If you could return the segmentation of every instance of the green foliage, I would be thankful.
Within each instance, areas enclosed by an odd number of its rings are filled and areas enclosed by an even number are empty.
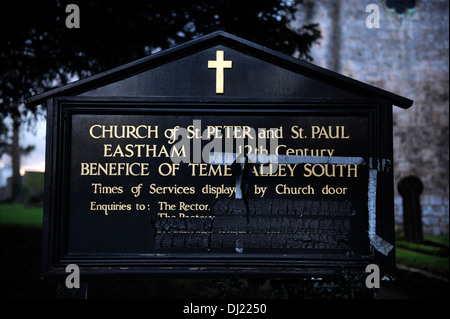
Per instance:
[[[410,250],[396,247],[396,259],[398,264],[401,264],[412,268],[421,269],[434,274],[444,277],[448,278],[449,274],[449,261],[448,256],[438,256],[426,254],[415,251]]]
[[[281,279],[264,280],[248,279],[239,278],[237,275],[221,279],[216,282],[217,297],[222,298],[238,299],[243,298],[290,299],[357,299],[361,298],[370,299],[374,297],[374,292],[365,286],[365,276],[362,274],[353,274],[346,269],[342,269],[340,276],[334,279]]]
[[[320,32],[317,25],[310,25],[294,30],[289,26],[298,8],[294,1],[280,0],[211,0],[191,1],[173,0],[155,1],[129,0],[125,2],[98,2],[86,0],[80,0],[76,2],[80,10],[80,28],[70,29],[66,27],[65,20],[69,14],[65,12],[66,3],[58,0],[48,1],[25,1],[4,3],[0,11],[0,48],[0,113],[7,115],[22,115],[29,112],[35,113],[37,108],[27,105],[27,109],[20,110],[19,106],[26,97],[59,84],[66,84],[72,75],[82,78],[143,57],[157,50],[165,49],[170,47],[218,30],[225,31],[288,54],[293,54],[297,49],[303,59],[311,58],[308,54],[311,45],[320,38]]]
[[[234,299],[247,298],[251,296],[254,298],[264,298],[266,294],[267,284],[265,280],[249,280],[240,278],[236,275],[220,279],[215,282],[215,287],[212,288],[212,293],[213,295],[217,294],[216,298],[230,298]]]
[[[448,249],[448,245],[446,249],[445,246],[435,245],[426,244],[428,241],[425,242],[425,244],[421,244],[413,243],[402,241],[398,241],[397,243],[397,247],[425,254],[440,256],[448,256],[449,254]]]
[[[424,236],[424,241],[422,244],[406,242],[402,230],[396,230],[396,263],[409,267],[424,270],[433,274],[448,278],[449,274],[449,236]]]
[[[27,207],[42,207],[44,199],[44,172],[27,172],[23,177],[23,194],[24,202]]]
[[[428,242],[434,244],[440,245],[443,247],[449,248],[449,236],[447,235],[439,235],[435,236],[424,236],[426,242]]]

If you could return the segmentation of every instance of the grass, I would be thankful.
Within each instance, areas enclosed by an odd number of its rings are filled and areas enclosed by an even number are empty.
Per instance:
[[[424,243],[413,243],[405,241],[403,233],[400,231],[396,233],[396,260],[397,264],[401,264],[409,267],[423,270],[442,277],[449,278],[449,236],[424,236]]]
[[[27,208],[22,204],[7,204],[0,204],[0,225],[7,226],[15,226],[38,227],[42,227],[43,208]]]
[[[449,237],[445,235],[442,235],[438,236],[425,236],[425,241],[432,242],[432,243],[441,245],[446,247],[449,248]]]
[[[396,258],[398,264],[402,264],[412,268],[421,269],[434,274],[437,275],[448,278],[449,276],[449,261],[448,256],[441,256],[431,255],[411,250],[400,248],[396,248]]]
[[[427,240],[423,243],[412,243],[400,240],[396,242],[397,248],[401,248],[407,250],[415,251],[416,252],[430,255],[443,256],[448,256],[448,245],[446,246],[442,243],[435,241],[434,242],[432,237],[431,240]]]

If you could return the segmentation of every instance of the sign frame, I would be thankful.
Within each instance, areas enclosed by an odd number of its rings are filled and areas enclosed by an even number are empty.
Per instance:
[[[369,147],[373,153],[371,166],[378,171],[378,179],[376,195],[376,235],[390,243],[394,243],[393,178],[392,105],[385,99],[366,98],[317,100],[293,98],[215,98],[196,100],[192,98],[168,97],[102,97],[65,96],[48,99],[46,167],[43,233],[43,247],[42,270],[43,277],[62,277],[66,275],[65,268],[68,264],[77,264],[84,278],[107,275],[129,275],[136,274],[149,276],[188,277],[212,277],[229,274],[237,274],[241,277],[311,278],[340,276],[343,269],[362,273],[368,264],[374,263],[380,266],[382,274],[395,275],[395,251],[393,250],[386,256],[372,247],[370,254],[363,256],[336,256],[312,254],[282,255],[273,253],[247,256],[237,255],[213,254],[198,256],[178,254],[173,256],[132,254],[119,256],[104,254],[66,255],[67,240],[65,236],[67,229],[68,188],[70,184],[67,167],[70,163],[69,136],[71,115],[80,113],[87,114],[191,114],[195,119],[195,114],[218,114],[225,113],[238,116],[244,114],[289,114],[300,116],[306,114],[329,115],[343,114],[349,116],[356,114],[368,116],[370,125],[369,134],[373,143]]]

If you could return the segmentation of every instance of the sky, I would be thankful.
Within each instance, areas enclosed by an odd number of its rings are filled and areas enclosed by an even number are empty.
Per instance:
[[[25,129],[21,133],[22,140],[21,144],[24,146],[30,145],[34,145],[35,149],[27,156],[22,156],[21,161],[21,173],[23,174],[25,170],[28,171],[45,171],[45,150],[46,128],[46,122],[44,118],[40,118],[36,124],[35,128],[29,131]]]
[[[38,114],[36,123],[31,127],[26,127],[26,125],[21,125],[20,144],[23,148],[29,145],[34,145],[35,149],[29,154],[21,157],[21,175],[25,175],[25,171],[34,171],[45,172],[45,153],[46,131],[46,120],[43,114]],[[0,158],[0,170],[6,166],[11,166],[11,160],[10,156],[5,155]],[[12,174],[8,168],[0,176],[0,186],[5,183],[7,176]],[[68,77],[68,83],[75,82],[80,78],[76,75]],[[56,80],[54,80],[53,85],[55,88],[61,84]]]
[[[35,148],[29,155],[21,157],[21,172],[22,176],[26,171],[39,171],[43,172],[45,169],[45,150],[46,128],[46,119],[41,115],[33,128],[28,129],[23,126],[21,127],[20,142],[21,146],[25,147],[29,145],[34,145]],[[0,169],[7,165],[11,166],[11,158],[5,154],[4,156],[0,158]],[[8,176],[4,176],[5,178]]]

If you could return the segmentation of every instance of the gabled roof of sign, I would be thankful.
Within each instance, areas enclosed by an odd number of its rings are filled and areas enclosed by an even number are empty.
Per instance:
[[[221,45],[228,46],[245,54],[250,54],[264,59],[265,60],[306,76],[350,91],[356,91],[367,97],[374,98],[381,98],[390,101],[392,104],[406,109],[413,105],[413,101],[409,99],[337,73],[287,55],[278,52],[227,33],[222,31],[218,31],[199,38],[173,47],[132,62],[95,75],[36,95],[29,98],[26,103],[34,105],[43,103],[47,99],[62,96],[69,96],[78,95],[132,76],[159,66],[217,45]]]

